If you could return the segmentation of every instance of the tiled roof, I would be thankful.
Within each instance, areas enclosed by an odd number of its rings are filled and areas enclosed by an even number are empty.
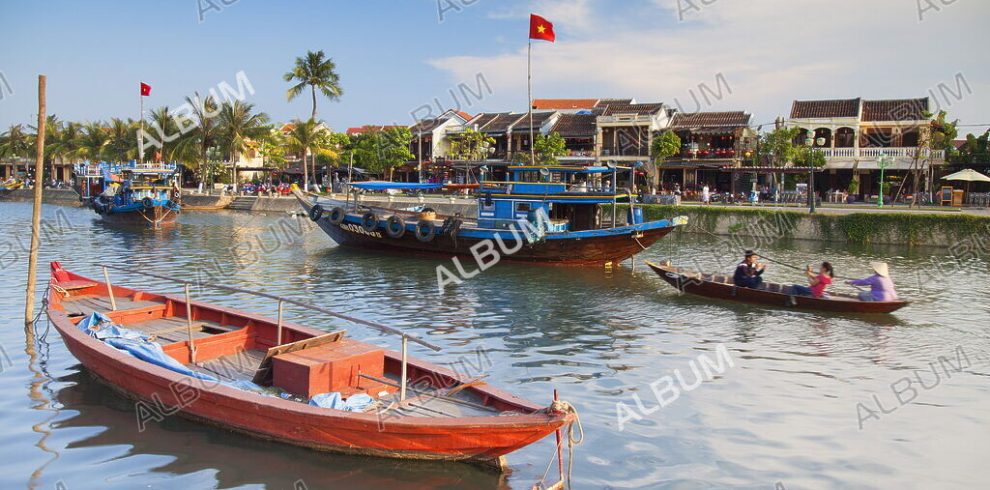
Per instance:
[[[494,120],[499,116],[508,113],[479,113],[469,120],[465,127],[478,128],[476,129],[480,130],[486,125]]]
[[[493,134],[497,133],[500,134],[507,132],[510,126],[517,122],[522,118],[526,118],[526,114],[505,113],[499,115],[483,127],[479,129],[481,132]]]
[[[929,107],[928,97],[920,99],[867,100],[863,101],[863,106],[862,121],[910,121],[923,120],[927,119],[923,113],[927,111]]]
[[[597,106],[602,106],[606,105],[613,104],[627,105],[634,104],[634,99],[625,99],[607,98],[599,100]]]
[[[420,132],[424,133],[428,133],[433,131],[439,126],[447,121],[449,119],[425,119],[420,121],[416,124],[410,127],[410,131],[415,135],[418,135]]]
[[[546,111],[542,112],[533,112],[532,116],[533,122],[533,128],[536,129],[540,128],[552,115],[556,113],[555,111]],[[530,128],[530,124],[528,114],[522,114],[522,117],[515,122],[512,127],[512,131],[514,132],[522,130],[525,131]]]
[[[536,110],[562,110],[585,109],[592,109],[599,101],[599,99],[533,99],[533,108]]]
[[[823,100],[811,101],[799,101],[795,100],[792,105],[790,118],[794,119],[813,118],[859,117],[860,98],[854,99]]]
[[[465,112],[461,111],[454,111],[455,113],[464,119],[464,121],[469,121],[473,116]]]
[[[608,116],[618,114],[633,114],[642,115],[655,114],[663,108],[663,103],[657,103],[625,104],[617,103],[605,105],[601,115]]]
[[[702,128],[721,127],[731,128],[740,127],[748,127],[752,116],[742,111],[733,111],[731,112],[711,112],[679,113],[675,114],[671,124],[671,128],[678,129]]]
[[[551,130],[551,132],[557,132],[563,137],[594,137],[596,133],[596,116],[593,114],[566,114],[561,115]]]

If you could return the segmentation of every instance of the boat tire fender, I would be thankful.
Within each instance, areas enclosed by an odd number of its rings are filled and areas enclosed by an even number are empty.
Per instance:
[[[309,209],[308,215],[311,220],[315,222],[322,218],[324,211],[323,206],[316,204]]]
[[[375,231],[378,225],[378,218],[376,214],[372,211],[367,211],[362,217],[361,221],[361,225],[363,229],[369,232]]]
[[[406,231],[406,226],[404,221],[399,215],[392,215],[387,219],[385,229],[386,233],[389,237],[397,239],[402,237]]]
[[[142,205],[146,208],[150,208],[154,207],[154,200],[150,197],[144,197],[142,200]]]
[[[331,209],[329,214],[328,219],[332,224],[337,225],[341,224],[344,220],[346,214],[343,208],[338,206]]]
[[[426,220],[420,220],[417,224],[415,230],[416,238],[420,241],[425,243],[433,240],[436,234],[435,229],[436,227],[432,221]]]

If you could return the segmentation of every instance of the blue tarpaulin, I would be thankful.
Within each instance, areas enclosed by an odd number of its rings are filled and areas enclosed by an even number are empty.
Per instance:
[[[373,397],[363,393],[352,395],[345,401],[343,401],[339,392],[331,392],[314,395],[310,400],[308,405],[324,408],[334,409],[353,412],[361,412],[374,402]]]
[[[94,312],[89,316],[78,323],[78,328],[87,334],[104,342],[109,345],[134,357],[178,373],[209,381],[217,381],[213,377],[193,371],[164,352],[159,344],[150,340],[143,332],[125,328],[113,323],[111,319],[100,313]]]
[[[360,182],[352,184],[356,188],[368,190],[381,190],[398,189],[419,190],[438,189],[442,188],[442,184],[436,183],[413,183],[399,182],[377,181],[368,181],[366,182]]]

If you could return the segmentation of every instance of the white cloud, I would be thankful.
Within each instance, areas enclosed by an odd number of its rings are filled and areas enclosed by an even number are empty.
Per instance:
[[[545,1],[531,8],[555,23],[558,43],[533,43],[534,91],[539,97],[568,96],[632,96],[642,100],[682,101],[685,106],[694,105],[690,95],[702,83],[714,88],[716,75],[723,74],[733,93],[714,103],[711,109],[744,109],[755,113],[761,122],[787,112],[793,99],[848,97],[888,98],[923,96],[940,82],[951,83],[956,73],[963,72],[975,91],[951,108],[954,116],[973,122],[986,116],[990,94],[976,91],[977,82],[990,78],[983,56],[967,50],[967,45],[981,51],[990,38],[980,22],[988,14],[985,2],[958,2],[926,11],[920,23],[917,0],[834,0],[827,2],[772,0],[652,0],[630,14],[628,3]],[[525,40],[520,38],[520,49],[490,56],[461,55],[429,60],[434,67],[448,72],[455,80],[470,80],[481,71],[498,93],[513,94],[512,100],[525,100],[526,68]],[[505,10],[491,15],[505,18],[515,11]]]

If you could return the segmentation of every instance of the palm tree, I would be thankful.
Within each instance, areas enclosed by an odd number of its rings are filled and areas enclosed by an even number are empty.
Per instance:
[[[167,152],[166,143],[172,142],[167,140],[175,137],[178,132],[178,127],[167,106],[163,106],[150,111],[148,118],[150,125],[149,135],[159,143],[158,152],[158,161],[170,160],[170,156]],[[157,136],[153,135],[157,132]]]
[[[265,126],[269,120],[268,115],[263,112],[252,114],[254,108],[253,104],[235,101],[224,104],[221,108],[220,116],[221,134],[220,138],[224,152],[230,155],[231,160],[235,165],[249,140],[256,140],[262,137],[270,130]]]
[[[216,116],[221,112],[215,99],[211,95],[202,100],[197,92],[193,98],[186,97],[186,101],[192,108],[190,118],[194,128],[179,139],[175,149],[176,154],[185,162],[190,163],[198,161],[202,181],[207,184],[211,184],[208,157],[208,150],[219,142],[221,127]],[[193,150],[195,150],[195,160],[193,160]]]
[[[295,151],[303,151],[303,160],[304,176],[303,183],[304,191],[308,189],[309,181],[309,168],[307,164],[307,158],[310,151],[317,152],[320,148],[322,130],[317,122],[312,118],[304,122],[297,120],[293,121],[294,126],[288,136],[289,147]]]
[[[316,96],[317,88],[325,96],[331,100],[338,100],[343,92],[339,84],[339,76],[335,71],[336,65],[330,58],[326,58],[324,52],[321,50],[317,52],[308,51],[305,57],[297,57],[292,71],[286,73],[283,77],[286,82],[296,81],[296,84],[289,88],[287,92],[287,97],[289,101],[300,95],[308,84],[310,86],[312,98],[312,108],[311,119],[316,120]]]
[[[96,161],[102,158],[109,140],[106,129],[100,121],[84,123],[81,128],[77,151],[79,157]]]
[[[7,131],[0,136],[0,156],[16,158],[27,158],[31,148],[31,138],[29,134],[25,132],[22,124],[16,124],[10,126]],[[29,171],[27,160],[25,160],[25,177]]]
[[[113,158],[123,162],[137,155],[137,142],[136,131],[139,125],[134,121],[130,119],[126,121],[118,118],[112,118],[108,130],[109,141],[107,146]]]

